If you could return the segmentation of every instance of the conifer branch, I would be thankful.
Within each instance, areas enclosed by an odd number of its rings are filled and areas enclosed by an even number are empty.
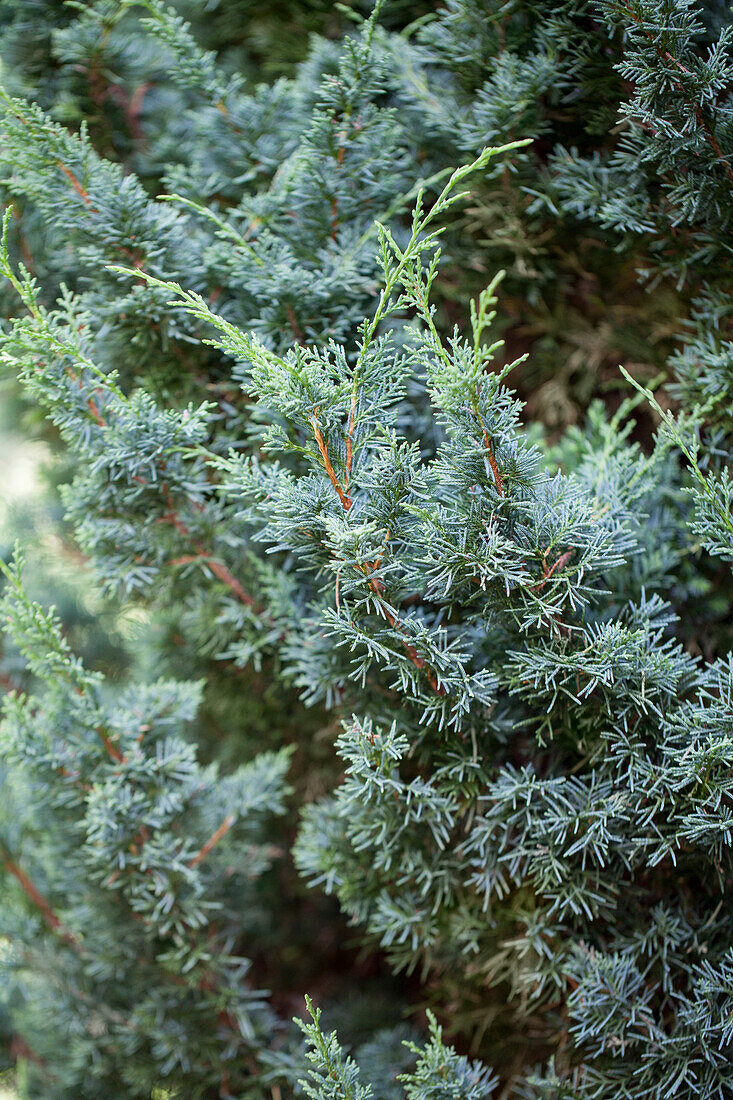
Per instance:
[[[711,127],[707,120],[699,103],[691,99],[685,92],[683,83],[679,80],[672,77],[672,81],[682,95],[686,104],[693,112],[697,121],[716,157],[729,179],[733,184],[733,166],[725,155]],[[687,76],[692,76],[690,70],[667,49],[663,49],[658,40],[646,28],[640,15],[631,5],[622,3],[621,8],[642,30],[647,40],[659,56],[661,60],[670,62],[677,71]]]
[[[242,604],[257,610],[261,610],[256,600],[248,593],[226,565],[214,556],[197,540],[191,537],[190,529],[173,508],[170,493],[164,489],[164,495],[171,510],[159,518],[158,522],[170,524],[180,534],[189,541],[196,555],[184,555],[170,560],[169,565],[179,565],[197,561],[203,561],[215,576],[228,587]]]
[[[229,830],[236,821],[236,816],[230,813],[221,824],[202,846],[193,858],[189,862],[188,866],[192,869],[204,860],[209,853]]]
[[[28,312],[2,325],[2,356],[74,465],[66,516],[105,589],[125,590],[139,629],[121,631],[135,675],[91,673],[68,644],[80,632],[97,666],[115,665],[69,599],[60,600],[71,629],[26,597],[16,567],[5,568],[4,614],[27,667],[21,692],[7,697],[0,756],[10,800],[0,824],[25,852],[38,839],[45,895],[1,858],[14,945],[0,959],[12,978],[0,1014],[59,1069],[55,1092],[96,1100],[127,1091],[199,1097],[304,1091],[311,1100],[379,1094],[483,1100],[497,1093],[607,1100],[618,1095],[728,1097],[733,1013],[730,909],[733,663],[726,622],[733,543],[730,316],[730,30],[713,4],[701,17],[691,0],[604,0],[590,19],[572,1],[528,7],[453,0],[399,33],[375,27],[382,0],[343,44],[331,36],[339,20],[317,3],[307,19],[329,31],[286,76],[254,85],[259,56],[234,72],[250,45],[216,39],[226,21],[215,4],[186,23],[165,0],[73,2],[39,54],[23,48],[36,19],[13,0],[3,6],[0,62],[39,103],[0,103],[0,174],[26,220],[5,226],[0,264]],[[257,943],[251,907],[277,930],[279,897],[254,879],[277,853],[269,817],[284,810],[287,758],[259,751],[264,724],[274,740],[299,744],[297,867],[397,969],[418,972],[459,1033],[501,1059],[501,1078],[446,1046],[434,1018],[400,1063],[390,1036],[376,1035],[350,1060],[312,1009],[303,1053],[234,952],[252,942],[257,985],[269,978],[273,943]],[[508,270],[508,342],[539,343],[541,357],[516,388],[541,387],[555,367],[578,413],[578,427],[552,436],[527,421],[492,332],[500,272],[471,304],[465,335],[460,306],[470,282],[494,263]],[[652,450],[632,438],[633,401],[585,403],[612,344],[653,369],[689,300],[690,325],[663,378],[679,413],[657,404],[663,427]],[[49,898],[71,898],[80,947],[70,951]],[[167,667],[209,677],[203,710],[196,710],[203,685],[145,678]],[[288,946],[292,958],[324,941],[307,918]],[[628,279],[643,266],[650,294],[630,303]],[[276,958],[277,1007],[304,991],[283,988]],[[34,261],[35,279],[8,257],[15,248]],[[49,1090],[32,1063],[27,1095]],[[339,727],[333,763],[318,746]],[[339,994],[339,976],[322,975],[317,988]],[[0,676],[14,678],[15,650],[7,650]],[[82,119],[78,137],[52,118]],[[306,1053],[311,1076],[295,1086]],[[450,215],[469,193],[467,216]]]
[[[6,855],[3,859],[2,864],[6,871],[17,880],[25,894],[39,911],[48,927],[54,932],[59,935],[61,939],[76,950],[81,950],[81,945],[75,936],[64,927],[63,923],[50,904],[37,888],[31,879],[15,860]]]

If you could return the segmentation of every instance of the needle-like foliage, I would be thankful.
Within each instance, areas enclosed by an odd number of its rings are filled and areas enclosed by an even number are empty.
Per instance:
[[[5,614],[32,688],[28,697],[11,694],[0,743],[10,811],[0,817],[7,898],[2,965],[13,975],[2,1025],[25,1069],[30,1097],[295,1096],[314,1100],[724,1100],[733,1092],[733,667],[730,634],[733,426],[729,282],[731,265],[731,32],[717,5],[700,8],[687,0],[498,5],[487,0],[451,0],[411,26],[387,31],[382,5],[345,41],[314,41],[300,66],[270,85],[201,45],[180,10],[157,1],[88,4],[54,38],[89,71],[98,111],[76,133],[45,82],[3,92],[0,154],[9,204],[0,252],[9,305],[0,358],[73,466],[62,492],[67,523],[92,575],[113,605],[145,622],[126,684],[109,681],[78,660],[58,620],[26,597],[18,566],[8,564]],[[629,357],[579,423],[548,441],[526,392],[533,354],[553,357],[565,339],[561,319],[577,299],[603,311],[592,279],[624,282],[644,309],[669,294],[676,311],[665,385]],[[404,1027],[359,1029],[336,989],[341,972],[313,988],[328,1021],[288,1022],[301,1000],[257,985],[302,953],[317,954],[329,937],[277,911],[291,847],[312,894],[331,895],[376,964],[410,976],[405,997],[428,1001],[449,1026],[454,1050],[431,1014],[423,1041]],[[264,682],[279,696],[264,745],[250,726]],[[108,114],[99,79],[124,89],[125,126]],[[239,734],[212,721],[212,693]],[[300,816],[276,827],[294,788]],[[149,87],[132,47],[144,43]],[[318,744],[335,753],[319,770]]]

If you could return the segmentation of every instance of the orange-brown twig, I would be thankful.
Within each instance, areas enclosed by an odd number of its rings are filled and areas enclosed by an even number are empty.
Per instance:
[[[90,397],[87,402],[87,407],[98,425],[98,426],[102,427],[106,426],[106,423],[102,416],[97,403],[94,398]]]
[[[486,451],[496,490],[499,496],[504,496],[504,487],[502,475],[495,457],[494,453],[486,426],[476,403],[474,403],[474,410],[481,427],[484,446]]]
[[[298,344],[304,347],[306,343],[304,333],[297,320],[293,307],[288,303],[285,307],[285,311],[294,336]]]
[[[196,854],[189,862],[188,866],[192,869],[199,865],[225,834],[229,831],[236,819],[235,815],[231,814],[226,817],[222,823],[203,845]]]
[[[247,606],[257,609],[257,604],[255,600],[234,576],[225,564],[212,556],[201,543],[193,540],[188,527],[181,519],[176,510],[167,484],[163,481],[162,490],[170,511],[159,518],[159,522],[170,523],[179,533],[190,540],[192,548],[196,551],[196,556],[186,555],[172,560],[171,564],[184,564],[199,559],[205,561],[215,576],[229,587],[241,602]]]
[[[254,609],[258,608],[256,601],[243,587],[224,563],[206,554],[198,544],[194,542],[194,548],[200,550],[208,565],[215,576],[230,588],[242,603]]]
[[[315,438],[327,473],[340,499],[345,511],[349,511],[353,502],[341,485],[333,468],[323,434],[318,425],[316,407],[312,420]],[[382,615],[392,628],[402,631],[401,625],[384,603],[382,595],[383,583],[372,575],[381,561],[382,552],[373,563],[365,562],[361,570],[368,579],[370,586],[378,598]],[[347,488],[353,454],[351,437],[355,404],[354,397],[347,432]],[[418,654],[415,648],[403,639],[402,643],[414,666],[421,670],[426,667],[426,662]],[[445,690],[438,685],[436,675],[431,670],[427,676],[436,694],[445,695]],[[390,538],[388,533],[385,542]]]
[[[99,212],[92,205],[87,192],[76,176],[61,160],[57,160],[57,164],[61,171],[70,181],[74,189],[79,195],[90,210],[94,212]]]
[[[47,925],[65,941],[76,949],[80,949],[80,944],[70,931],[65,928],[62,922],[49,903],[22,868],[13,859],[7,858],[2,862],[5,869],[14,876],[27,896],[40,911]]]
[[[379,600],[380,612],[391,627],[401,633],[403,628],[399,620],[388,608],[382,596],[384,586],[381,580],[373,575],[381,562],[389,535],[388,531],[384,545],[374,562],[365,562],[361,570],[368,579],[369,585]],[[418,670],[423,670],[427,668],[428,681],[435,693],[441,696],[446,695],[446,690],[438,684],[437,677],[434,672],[427,667],[427,662],[418,653],[415,647],[403,638],[402,644],[409,658]]]
[[[107,734],[102,731],[98,731],[105,748],[112,759],[119,763],[123,763],[125,761],[125,757],[117,747],[111,740]]]
[[[545,557],[542,564],[543,570],[543,579],[536,585],[531,588],[531,591],[540,591],[553,575],[556,572],[562,569],[568,563],[574,552],[572,548],[559,556],[552,566],[548,568]]]
[[[45,1061],[37,1055],[24,1039],[15,1034],[10,1041],[9,1053],[12,1060],[16,1062],[22,1059],[33,1063],[44,1068],[48,1072]],[[56,1080],[55,1075],[49,1074],[52,1080]]]
[[[497,492],[500,496],[504,495],[503,479],[497,463],[485,429],[483,433],[484,444],[488,454],[488,459]]]
[[[313,425],[315,439],[320,453],[324,463],[325,470],[335,489],[345,511],[349,511],[353,503],[351,499],[342,487],[337,477],[333,468],[323,434],[319,428],[317,418],[318,410],[316,407],[311,421]]]
[[[93,418],[100,427],[106,427],[107,423],[103,418],[96,400],[93,396],[87,399],[87,406]],[[66,371],[67,376],[73,381],[77,382],[80,390],[82,386],[82,378],[71,368],[67,366]]]
[[[181,564],[198,558],[206,562],[213,573],[232,590],[241,602],[247,606],[257,609],[256,601],[233,575],[226,565],[208,553],[200,543],[191,541],[197,557],[187,556],[172,560],[172,564]],[[170,510],[160,518],[158,522],[170,523],[182,535],[190,539],[190,530],[180,518],[175,508],[167,484],[162,482],[162,491]],[[107,423],[104,419],[94,398],[89,398],[87,405],[99,427],[107,427]],[[81,380],[75,372],[68,367],[67,374],[81,386]],[[133,475],[133,480],[142,485],[148,484],[140,475]]]
[[[125,113],[132,136],[135,141],[140,141],[144,135],[140,123],[140,117],[142,110],[144,99],[147,93],[153,86],[153,81],[146,81],[136,87],[125,108]]]

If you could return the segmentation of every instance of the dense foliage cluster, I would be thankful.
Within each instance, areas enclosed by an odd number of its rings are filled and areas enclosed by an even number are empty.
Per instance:
[[[733,24],[724,5],[683,0],[378,3],[373,11],[297,2],[274,4],[99,0],[85,5],[0,0],[0,182],[4,203],[1,357],[25,420],[58,454],[66,540],[123,629],[102,656],[74,652],[75,624],[28,597],[21,552],[2,566],[8,640],[1,672],[8,695],[0,740],[1,1034],[17,1088],[30,1098],[266,1097],[554,1100],[723,1100],[733,1092],[733,653],[730,620],[733,549],[733,349],[729,290],[733,273]],[[337,945],[348,934],[363,955]]]

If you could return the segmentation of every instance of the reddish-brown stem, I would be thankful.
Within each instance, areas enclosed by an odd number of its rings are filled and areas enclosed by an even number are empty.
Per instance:
[[[293,307],[288,303],[285,307],[286,315],[292,331],[297,343],[304,347],[306,343],[304,333],[297,320]]]
[[[402,627],[399,621],[391,612],[385,604],[382,597],[384,587],[380,579],[372,575],[379,565],[382,557],[383,550],[372,563],[366,561],[360,569],[368,579],[371,588],[379,599],[381,613],[390,626],[402,633]],[[402,644],[409,658],[418,670],[423,670],[427,668],[427,663],[418,653],[414,646],[409,643],[406,639],[402,639]],[[428,681],[437,695],[442,696],[446,695],[446,690],[438,684],[436,674],[428,668],[427,673]],[[389,539],[389,532],[385,542]]]
[[[142,129],[140,125],[140,117],[144,99],[147,93],[153,85],[151,81],[146,81],[137,86],[129,100],[125,112],[132,136],[135,141],[140,141],[142,137]]]
[[[89,410],[96,422],[101,427],[105,427],[106,425],[95,399],[90,397],[87,402]]]
[[[88,194],[72,171],[65,166],[61,160],[57,158],[56,163],[63,173],[69,180],[74,188],[88,207],[94,212],[98,212],[91,204]],[[28,129],[28,123],[21,113],[14,111],[14,117],[24,126]]]
[[[35,262],[28,242],[22,230],[22,216],[16,207],[13,213],[18,224],[18,234],[17,241],[21,257],[25,265],[29,272],[33,273],[35,269]]]
[[[262,219],[258,217],[254,217],[243,235],[243,241],[249,241],[258,228],[262,225]]]
[[[420,670],[425,669],[426,665],[424,658],[420,657],[414,646],[410,645],[407,641],[403,640],[402,644],[408,656],[414,665]],[[433,671],[428,669],[427,674],[428,681],[436,694],[442,696],[447,694],[445,689],[438,684],[436,675]],[[400,624],[396,624],[398,629]]]
[[[215,576],[229,587],[241,602],[247,606],[257,609],[257,604],[255,600],[243,587],[224,563],[213,557],[202,544],[191,539],[190,532],[187,526],[180,518],[174,506],[167,484],[163,481],[162,488],[163,494],[171,510],[160,518],[160,522],[170,523],[179,533],[190,540],[197,557],[205,561]],[[172,564],[182,564],[197,560],[193,556],[187,555],[173,560]]]
[[[212,557],[200,543],[191,541],[197,557],[205,561],[214,574],[233,591],[240,601],[247,606],[257,609],[257,604],[253,597],[249,595],[225,564]],[[182,535],[190,539],[189,530],[176,511],[167,484],[162,482],[162,491],[170,511],[160,518],[160,522],[170,523]],[[100,427],[106,427],[107,425],[94,398],[90,398],[87,403],[90,412]],[[195,560],[191,555],[172,560],[171,564],[182,563]],[[76,373],[69,369],[67,374],[81,385],[81,381]],[[133,475],[133,480],[141,484],[146,485],[145,479],[138,475]]]
[[[206,554],[203,548],[194,542],[194,548],[198,550],[214,574],[233,591],[240,601],[247,606],[258,609],[258,606],[254,598],[245,590],[241,584],[233,575],[225,564]]]
[[[571,549],[559,556],[550,568],[548,568],[545,560],[543,560],[543,579],[536,585],[532,587],[531,591],[540,591],[553,575],[557,571],[561,570],[568,562],[575,551]]]
[[[20,691],[19,687],[11,677],[4,673],[0,673],[0,685],[7,693]]]
[[[487,429],[476,403],[474,403],[474,410],[481,427],[484,446],[486,451],[496,490],[499,496],[504,496],[504,487],[502,475],[495,457]]]
[[[96,423],[101,427],[107,427],[106,422],[103,418],[96,400],[94,397],[89,397],[87,401],[87,406]],[[67,376],[73,381],[77,382],[80,389],[82,386],[82,381],[79,375],[71,368],[67,366],[66,371]]]
[[[334,197],[331,203],[331,225],[330,238],[335,241],[338,235],[338,227],[339,221],[338,210],[339,210],[337,198]]]
[[[99,731],[100,737],[106,750],[112,759],[119,763],[123,763],[125,761],[125,757],[105,732]]]
[[[119,246],[119,250],[126,258],[130,260],[135,268],[141,269],[145,261],[145,254],[142,250],[129,248],[125,246]]]
[[[244,588],[224,563],[215,558],[198,542],[192,542],[192,546],[196,551],[196,555],[184,555],[170,560],[168,564],[173,565],[182,565],[200,561],[205,562],[217,578],[225,584],[237,597],[243,604],[256,610],[261,611],[256,601]],[[178,518],[173,519],[168,515],[161,518],[161,522],[170,522],[181,534],[188,535],[188,530]]]
[[[712,129],[706,119],[699,104],[686,100],[692,107],[697,121],[704,132],[711,147],[730,181],[733,182],[733,167],[725,155]],[[681,71],[688,73],[687,69],[672,55],[665,51],[665,57],[673,62]],[[682,92],[682,85],[677,81],[678,86]]]
[[[345,511],[349,511],[352,505],[352,501],[342,487],[337,477],[333,468],[323,434],[318,425],[317,417],[318,409],[315,409],[312,421],[315,439],[320,453],[323,460],[326,472],[340,500]]]
[[[15,1063],[21,1059],[46,1068],[46,1063],[33,1050],[24,1039],[17,1035],[14,1035],[10,1042],[9,1054]],[[52,1079],[55,1079],[52,1074]]]
[[[229,814],[221,824],[203,845],[196,854],[189,862],[188,866],[192,869],[199,865],[233,825],[236,819],[235,815]]]
[[[76,176],[61,160],[57,160],[57,164],[61,171],[70,181],[74,189],[79,195],[87,207],[94,213],[99,212],[92,205],[87,192]]]
[[[125,758],[118,748],[114,744],[102,728],[97,728],[97,732],[106,750],[112,759],[120,763],[124,762]],[[81,687],[75,687],[77,694],[81,696],[83,693]]]
[[[20,866],[13,859],[7,858],[3,862],[5,869],[14,876],[27,896],[39,910],[48,926],[71,946],[77,949],[81,946],[72,933],[65,928],[62,922],[49,903],[36,887],[30,878]]]
[[[499,496],[504,496],[504,492],[503,479],[494,455],[494,453],[487,433],[484,427],[483,432],[483,440],[496,489]]]

